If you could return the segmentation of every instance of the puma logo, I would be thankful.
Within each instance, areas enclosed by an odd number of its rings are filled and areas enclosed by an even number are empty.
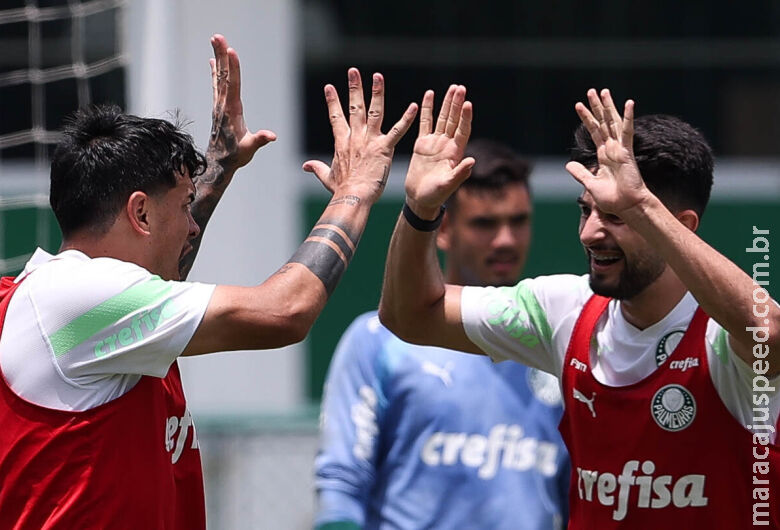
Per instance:
[[[448,389],[452,383],[451,371],[454,367],[452,362],[447,362],[443,368],[430,361],[425,361],[422,365],[422,371],[439,378]]]
[[[573,391],[573,398],[586,404],[590,410],[594,418],[596,417],[594,406],[594,402],[596,395],[594,391],[590,400],[583,394],[575,388]]]

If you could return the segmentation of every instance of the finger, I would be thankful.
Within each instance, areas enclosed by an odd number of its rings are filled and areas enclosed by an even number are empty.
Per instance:
[[[302,167],[304,171],[313,173],[326,189],[332,193],[335,191],[335,184],[332,170],[328,165],[321,161],[315,160],[305,161]]]
[[[461,117],[456,131],[454,137],[456,144],[461,153],[465,149],[471,133],[473,113],[473,107],[471,101],[465,101],[461,111]]]
[[[445,130],[445,134],[450,137],[453,137],[458,127],[459,122],[461,118],[461,112],[465,100],[466,90],[464,86],[461,85],[455,90],[450,108],[449,116],[446,123]]]
[[[615,139],[620,139],[622,132],[622,119],[611,96],[609,89],[603,89],[601,93],[601,99],[604,105],[604,115],[611,137]]]
[[[621,142],[623,146],[633,154],[634,117],[634,107],[635,105],[634,101],[629,99],[625,102]]]
[[[587,97],[591,112],[598,124],[601,133],[601,137],[605,140],[610,136],[606,122],[604,109],[602,103],[596,90],[591,88],[587,93]]]
[[[343,113],[342,106],[339,99],[337,91],[333,85],[328,84],[324,88],[324,92],[334,139],[337,149],[342,149],[349,135],[349,127]]]
[[[240,95],[241,91],[241,83],[240,62],[237,52],[232,48],[227,48],[228,64],[228,103],[231,104],[241,103]]]
[[[433,116],[434,94],[433,90],[427,90],[424,95],[421,106],[419,130],[419,136],[424,136],[431,133],[433,125]]]
[[[588,184],[590,180],[594,178],[594,175],[586,168],[581,163],[573,161],[569,161],[565,166],[566,170],[579,182],[588,189]]]
[[[212,142],[220,135],[220,127],[224,119],[227,79],[227,48],[225,39],[222,35],[216,34],[211,37],[211,43],[215,57],[213,60],[212,73],[212,84],[214,92],[213,102],[211,132],[210,133]]]
[[[355,68],[349,68],[348,73],[349,101],[349,125],[351,129],[358,130],[365,126],[366,122],[364,99],[362,83],[359,71]]]
[[[213,92],[213,102],[217,100],[217,77],[216,64],[216,60],[210,57],[209,62],[211,72],[211,76]]]
[[[448,118],[452,101],[457,85],[452,84],[448,89],[443,100],[436,126],[435,133],[442,134],[445,132]]]
[[[379,73],[375,73],[372,78],[372,94],[367,121],[367,130],[374,134],[381,134],[381,124],[383,119],[384,109],[384,94],[385,88],[383,76]]]
[[[227,81],[229,70],[228,52],[227,43],[223,36],[217,34],[212,37],[211,42],[214,53],[214,56],[216,64],[217,81]]]
[[[581,121],[588,131],[595,145],[602,145],[605,141],[599,123],[587,107],[583,103],[579,102],[575,105],[575,109]]]
[[[216,34],[210,39],[214,53],[216,83],[214,83],[216,87],[216,93],[215,102],[223,108],[225,99],[227,95],[227,87],[229,71],[229,65],[226,40],[222,35]]]
[[[411,126],[417,113],[418,107],[416,103],[411,103],[401,118],[387,133],[387,138],[391,147],[394,147],[406,133]]]

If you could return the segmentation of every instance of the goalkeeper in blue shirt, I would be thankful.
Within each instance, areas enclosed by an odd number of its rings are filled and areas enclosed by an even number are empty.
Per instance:
[[[562,413],[558,382],[552,376],[510,361],[494,365],[487,357],[404,343],[382,326],[374,312],[357,317],[341,339],[330,366],[323,404],[321,444],[315,467],[318,497],[317,530],[380,529],[477,529],[548,530],[565,528],[570,466],[557,426]],[[466,155],[477,159],[471,175],[449,200],[437,236],[437,245],[446,257],[445,275],[448,284],[510,286],[518,282],[531,239],[531,205],[528,185],[529,165],[506,146],[477,139],[469,144]],[[437,229],[434,222],[423,229]]]

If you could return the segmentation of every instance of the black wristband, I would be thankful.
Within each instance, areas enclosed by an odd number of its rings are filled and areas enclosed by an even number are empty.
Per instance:
[[[416,230],[424,232],[431,232],[436,230],[440,225],[442,221],[445,209],[445,206],[442,205],[438,216],[433,220],[425,220],[417,216],[411,209],[405,201],[402,212],[404,217],[409,224]]]

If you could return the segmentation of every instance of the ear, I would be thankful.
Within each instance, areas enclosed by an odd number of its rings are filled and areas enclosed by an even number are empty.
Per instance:
[[[436,244],[438,249],[443,252],[448,252],[450,249],[451,243],[450,239],[451,227],[450,213],[446,210],[442,220],[442,223],[439,228],[436,239]]]
[[[699,225],[700,221],[698,214],[695,211],[688,209],[676,213],[675,216],[679,221],[689,229],[694,232],[696,231]]]
[[[151,231],[150,216],[149,212],[151,205],[150,197],[145,193],[141,191],[137,191],[132,193],[127,202],[125,212],[132,230],[140,235],[149,235]]]

